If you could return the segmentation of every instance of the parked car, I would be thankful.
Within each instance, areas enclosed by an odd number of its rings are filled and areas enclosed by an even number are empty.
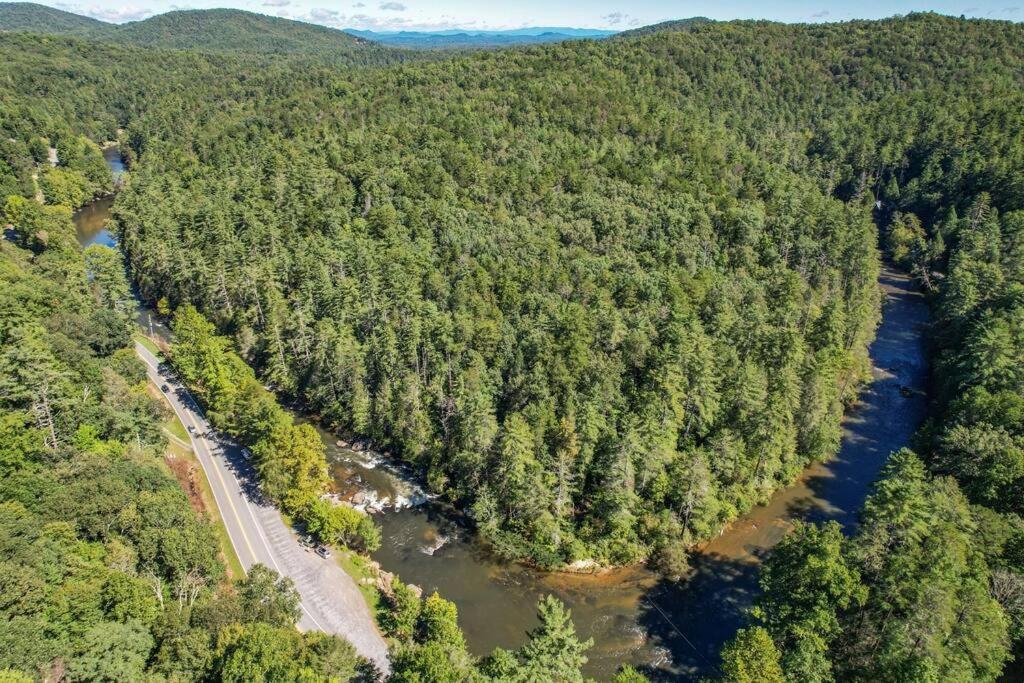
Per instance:
[[[253,454],[250,450],[246,448],[242,448],[241,451],[242,456],[247,460],[251,459]]]
[[[323,558],[327,559],[331,557],[331,553],[329,549],[325,546],[318,546],[316,549],[316,553]]]

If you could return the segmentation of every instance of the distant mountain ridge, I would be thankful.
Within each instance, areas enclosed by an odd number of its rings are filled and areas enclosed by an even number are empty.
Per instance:
[[[114,24],[39,4],[26,2],[0,2],[0,31],[16,31],[75,36],[108,42],[166,48],[273,54],[314,55],[354,62],[381,62],[404,58],[398,49],[474,49],[548,43],[585,39],[597,40],[659,30],[679,30],[685,26],[708,21],[702,18],[687,19],[621,33],[605,29],[541,26],[502,30],[462,29],[381,32],[356,29],[339,30],[325,26],[235,9],[175,10],[133,22]]]
[[[562,27],[527,27],[518,29],[500,30],[453,29],[434,31],[409,31],[379,32],[356,29],[344,29],[347,33],[382,44],[413,49],[480,48],[558,42],[583,39],[603,39],[617,33],[610,30]]]
[[[387,50],[351,34],[323,26],[233,9],[183,10],[164,13],[143,20],[117,25],[32,3],[0,3],[0,31],[29,31],[49,34],[70,35],[108,42],[167,48],[188,48],[212,51],[238,51],[259,54],[301,54],[342,57],[362,62],[361,52],[378,53]]]
[[[13,2],[11,3],[0,3],[0,30],[11,31],[29,31],[45,33],[74,34],[78,35],[102,29],[111,25],[99,20],[39,4],[24,2]]]

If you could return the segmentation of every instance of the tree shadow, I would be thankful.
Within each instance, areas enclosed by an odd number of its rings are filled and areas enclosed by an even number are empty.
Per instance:
[[[929,323],[929,309],[919,289],[913,281],[887,269],[879,278],[886,295],[886,311],[870,349],[875,377],[861,394],[859,402],[844,417],[841,447],[834,459],[812,467],[804,480],[809,490],[786,503],[786,518],[818,522],[837,520],[848,534],[854,530],[860,509],[890,454],[907,445],[926,416],[929,367],[922,329]],[[642,668],[651,680],[696,680],[718,674],[719,653],[723,645],[744,625],[747,613],[759,592],[760,565],[770,553],[770,547],[747,545],[742,560],[715,554],[694,554],[692,576],[684,582],[661,581],[644,595],[638,620],[656,646],[666,650],[671,661]]]
[[[703,677],[718,675],[719,650],[743,624],[745,616],[759,591],[758,585],[759,567],[766,553],[762,549],[748,548],[749,556],[741,560],[715,555],[695,555],[693,563],[693,573],[688,580],[677,582],[663,579],[645,594],[641,602],[638,620],[654,646],[666,650],[671,661],[662,665],[648,665],[640,669],[653,681],[698,680]]]

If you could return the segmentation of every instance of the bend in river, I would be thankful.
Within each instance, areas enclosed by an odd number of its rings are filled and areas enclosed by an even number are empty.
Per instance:
[[[713,673],[719,647],[734,633],[757,590],[757,567],[769,550],[781,539],[795,519],[836,520],[848,531],[856,524],[856,514],[889,454],[907,444],[925,415],[927,367],[922,333],[929,314],[924,298],[908,277],[885,267],[879,280],[886,298],[881,325],[870,349],[874,378],[844,421],[842,447],[834,460],[809,467],[795,484],[778,492],[767,505],[756,508],[694,554],[692,578],[680,583],[665,581],[647,570],[631,568],[595,575],[547,574],[495,559],[437,506],[391,507],[376,516],[383,529],[383,547],[373,555],[384,568],[430,592],[436,590],[459,606],[459,619],[472,652],[482,656],[497,646],[512,648],[526,642],[525,631],[535,625],[535,602],[544,593],[553,593],[570,607],[580,636],[594,639],[585,673],[606,681],[624,661],[637,665],[654,678],[694,678]],[[376,500],[419,502],[422,493],[372,455],[337,446],[333,436],[321,430],[339,489],[356,489]],[[81,244],[117,244],[106,228],[112,201],[108,196],[81,209],[74,217]],[[140,325],[154,333],[164,332],[145,308],[140,308]],[[115,173],[124,170],[115,148],[105,155]]]
[[[925,415],[927,367],[922,331],[929,317],[926,301],[910,278],[886,267],[879,278],[885,297],[882,321],[870,350],[874,377],[844,420],[842,446],[835,459],[809,467],[796,483],[776,493],[767,505],[757,507],[695,553],[692,578],[680,583],[666,581],[649,571],[633,568],[598,575],[546,574],[494,559],[461,527],[434,505],[386,511],[377,516],[383,528],[384,543],[374,556],[387,571],[456,602],[471,650],[482,656],[497,646],[516,647],[525,642],[525,631],[535,625],[534,603],[544,593],[553,593],[570,607],[580,635],[594,640],[586,673],[607,681],[622,662],[632,662],[654,678],[695,678],[714,673],[719,647],[733,635],[757,590],[757,567],[770,549],[782,538],[795,519],[836,520],[848,531],[855,525],[857,513],[889,454],[907,444]],[[332,444],[325,432],[338,486],[369,485],[382,499],[395,496],[393,487],[382,486],[375,461]]]

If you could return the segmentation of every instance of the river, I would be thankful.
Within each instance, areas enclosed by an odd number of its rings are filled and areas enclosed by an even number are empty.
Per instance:
[[[408,472],[390,467],[380,456],[339,446],[334,436],[321,429],[336,486],[366,504],[384,509],[374,515],[383,530],[383,546],[373,555],[385,570],[397,573],[403,580],[455,601],[471,652],[482,656],[498,646],[514,649],[526,641],[526,631],[536,625],[535,606],[538,597],[551,592],[570,607],[579,635],[594,640],[585,673],[607,681],[621,663],[632,663],[657,680],[695,679],[714,673],[718,649],[735,631],[756,594],[758,565],[796,519],[836,520],[849,532],[855,527],[857,513],[890,452],[907,444],[925,415],[927,369],[923,330],[928,321],[927,303],[910,278],[886,267],[879,278],[885,297],[882,320],[871,348],[873,379],[844,419],[841,449],[833,460],[809,467],[795,484],[777,492],[767,505],[756,508],[694,554],[692,575],[682,582],[670,582],[643,568],[628,568],[597,575],[542,573],[494,558],[441,505],[427,499]],[[107,228],[112,198],[102,198],[75,214],[80,243],[117,245]],[[140,324],[159,336],[167,332],[147,309],[140,307]],[[124,171],[115,147],[104,151],[114,173]]]
[[[927,370],[923,331],[929,317],[926,301],[910,278],[887,267],[879,280],[885,296],[882,320],[870,350],[874,377],[844,419],[841,449],[832,461],[810,466],[797,481],[740,519],[693,555],[694,573],[682,583],[669,582],[642,568],[629,568],[598,575],[548,574],[501,561],[488,554],[456,520],[435,504],[384,510],[375,516],[383,528],[383,544],[374,556],[386,570],[455,602],[471,651],[482,656],[498,646],[509,648],[521,645],[536,622],[533,608],[541,594],[553,593],[571,609],[580,636],[594,639],[585,673],[607,681],[623,662],[633,663],[655,679],[695,679],[714,673],[720,646],[733,635],[757,590],[758,565],[796,519],[837,520],[849,533],[856,525],[857,513],[889,454],[907,444],[925,415]],[[336,446],[329,434],[323,432],[339,489],[368,488],[384,499],[409,498],[410,492],[381,472],[379,458]]]
[[[97,243],[112,248],[117,248],[116,236],[111,232],[109,224],[114,198],[114,194],[96,199],[81,208],[72,216],[79,244],[84,248]],[[136,295],[136,324],[152,337],[157,337],[167,342],[171,339],[169,331],[159,318],[141,299],[133,290]],[[127,169],[119,149],[114,143],[102,148],[104,158],[111,171],[116,189],[123,181]]]

